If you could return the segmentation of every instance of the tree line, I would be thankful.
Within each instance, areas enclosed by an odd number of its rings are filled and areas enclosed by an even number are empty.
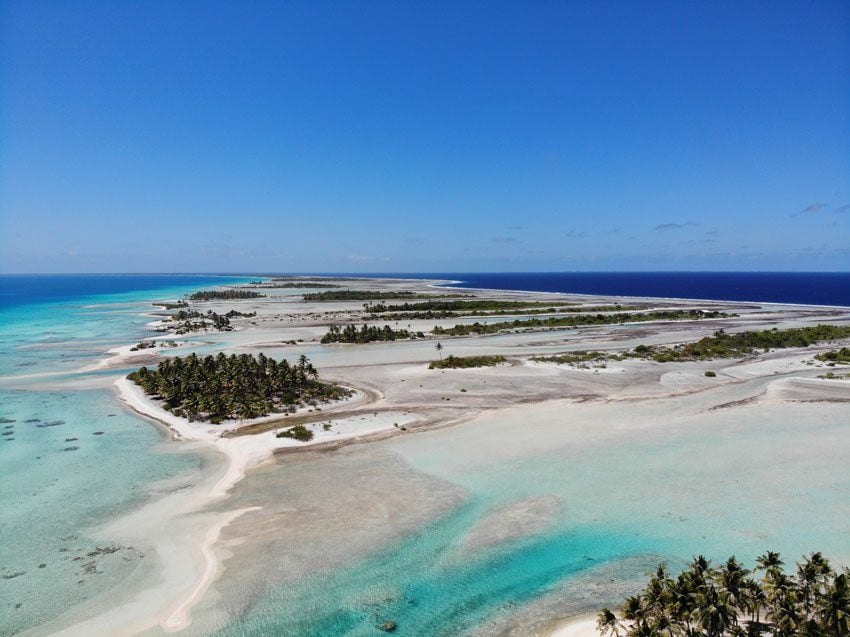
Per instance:
[[[287,278],[274,278],[269,281],[254,280],[248,283],[250,287],[258,288],[281,289],[320,288],[341,288],[340,284],[315,281],[315,280],[286,277]]]
[[[621,361],[630,358],[640,358],[654,360],[658,362],[681,362],[752,356],[762,351],[796,347],[806,347],[820,342],[837,340],[850,337],[850,326],[821,325],[809,327],[728,333],[722,329],[717,331],[711,336],[692,342],[669,347],[663,346],[638,345],[634,349],[618,353],[580,350],[558,354],[532,357],[534,361],[564,364],[574,364],[590,362]],[[816,355],[816,359],[827,362],[850,362],[850,348],[844,347],[839,350],[831,351]]]
[[[321,343],[365,343],[379,341],[392,341],[417,337],[425,337],[421,331],[414,334],[404,329],[395,330],[387,326],[379,327],[365,324],[359,329],[354,325],[347,325],[343,327],[336,325],[329,326],[329,331],[321,338]]]
[[[408,299],[427,298],[425,295],[419,295],[409,291],[379,291],[357,290],[330,290],[322,292],[308,293],[303,295],[304,301],[348,301]]]
[[[724,637],[758,637],[768,633],[776,637],[798,635],[814,637],[844,637],[850,634],[850,571],[846,568],[836,571],[821,553],[814,553],[796,565],[796,571],[789,575],[782,568],[784,563],[778,553],[770,551],[758,557],[753,572],[747,569],[733,557],[715,568],[702,556],[696,557],[684,571],[673,577],[663,565],[659,566],[643,591],[625,600],[618,614],[604,608],[597,617],[597,627],[604,636],[657,637]]]
[[[511,310],[526,308],[543,308],[552,309],[556,307],[566,307],[568,303],[556,303],[533,301],[508,301],[478,299],[474,300],[434,300],[412,303],[395,304],[375,303],[368,303],[364,305],[365,311],[371,313],[400,312],[449,311],[465,312]]]
[[[199,291],[187,296],[189,300],[199,301],[222,300],[230,300],[245,299],[262,298],[266,295],[250,290],[242,289],[230,289],[226,290]]]
[[[553,306],[523,309],[505,309],[493,311],[472,310],[468,311],[436,310],[429,310],[413,312],[383,313],[376,313],[368,314],[367,318],[374,320],[394,320],[398,321],[423,320],[435,320],[473,316],[478,317],[492,317],[516,315],[529,315],[573,313],[612,312],[622,311],[625,307],[618,305],[613,306],[587,306],[583,307]],[[643,309],[643,306],[631,306],[630,310],[636,310]],[[370,311],[372,306],[365,308]]]
[[[482,367],[496,366],[506,362],[506,358],[501,355],[487,355],[460,357],[450,355],[437,361],[432,361],[429,365],[429,369],[460,369]]]
[[[212,329],[219,331],[232,331],[231,319],[237,317],[243,317],[250,318],[256,316],[256,312],[246,313],[232,310],[224,314],[219,314],[209,310],[205,313],[194,310],[179,310],[168,319],[177,324],[170,330],[178,334],[184,334],[197,331]]]
[[[149,395],[163,401],[163,406],[176,415],[193,421],[202,420],[219,423],[226,419],[248,419],[291,410],[301,404],[336,400],[350,395],[350,391],[338,385],[319,382],[319,373],[304,354],[292,365],[286,359],[279,362],[260,353],[257,357],[248,354],[207,356],[202,358],[193,353],[186,357],[166,358],[155,370],[144,367],[128,375],[128,379],[136,383]]]
[[[621,313],[569,316],[562,316],[540,319],[517,320],[484,324],[477,322],[470,324],[458,324],[451,328],[443,328],[436,326],[432,332],[436,335],[461,336],[471,334],[489,334],[507,330],[512,330],[534,328],[551,328],[614,324],[669,320],[699,320],[709,318],[728,318],[738,316],[715,311],[693,310],[665,310],[640,313]]]
[[[815,358],[818,360],[830,363],[850,363],[850,348],[846,347],[842,347],[840,350],[831,351],[816,355]]]
[[[712,336],[703,338],[694,342],[668,347],[654,347],[642,345],[635,348],[634,352],[642,357],[651,358],[659,362],[670,362],[744,357],[774,349],[805,347],[824,341],[832,341],[850,337],[850,326],[820,325],[800,328],[779,329],[775,328],[769,330],[728,333],[721,329]]]

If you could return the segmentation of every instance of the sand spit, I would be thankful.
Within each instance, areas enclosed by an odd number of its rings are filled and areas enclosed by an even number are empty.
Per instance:
[[[238,517],[250,511],[259,510],[261,507],[247,507],[224,514],[222,519],[208,529],[200,545],[200,549],[204,557],[205,567],[194,587],[187,597],[181,601],[173,611],[159,624],[168,632],[176,632],[184,629],[191,624],[191,610],[202,598],[220,571],[220,562],[214,553],[213,548],[220,536],[222,529]]]
[[[273,431],[235,437],[225,437],[223,433],[241,426],[255,426],[269,418],[280,421],[280,415],[221,426],[191,422],[186,419],[175,416],[147,398],[139,387],[126,378],[120,378],[114,382],[121,398],[129,408],[164,425],[179,440],[200,442],[211,446],[226,457],[226,470],[206,493],[200,493],[195,508],[199,511],[213,502],[225,498],[234,486],[245,477],[247,471],[269,461],[276,450],[289,447],[310,447],[331,441],[335,442],[395,429],[399,422],[410,424],[402,415],[394,413],[386,414],[381,418],[364,419],[347,417],[336,419],[333,411],[323,412],[322,419],[333,424],[330,430],[317,430],[313,442],[302,443],[288,438],[276,438]],[[196,542],[203,561],[191,590],[179,592],[179,601],[173,608],[159,614],[159,625],[168,632],[180,631],[191,624],[191,611],[221,571],[221,565],[214,548],[222,529],[247,512],[259,510],[259,507],[246,507],[218,514],[215,523],[208,527]],[[350,401],[355,403],[364,398],[362,393]]]

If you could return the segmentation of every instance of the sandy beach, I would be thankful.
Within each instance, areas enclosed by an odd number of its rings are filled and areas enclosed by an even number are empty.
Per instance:
[[[483,423],[507,420],[534,423],[545,414],[592,413],[596,432],[619,446],[620,434],[632,435],[642,421],[629,422],[628,411],[657,413],[651,427],[664,430],[666,418],[727,418],[738,410],[769,410],[779,405],[825,405],[827,410],[850,402],[850,381],[817,379],[827,369],[813,355],[837,347],[835,343],[777,350],[742,359],[661,363],[637,358],[585,364],[559,364],[530,360],[534,356],[590,350],[616,354],[641,344],[655,346],[695,341],[720,329],[732,331],[850,323],[850,309],[780,305],[614,298],[533,293],[462,290],[472,298],[505,301],[567,302],[574,308],[618,303],[637,312],[677,309],[726,312],[737,317],[508,331],[485,336],[433,337],[371,344],[320,344],[329,324],[362,324],[365,319],[361,301],[303,301],[300,290],[267,288],[265,298],[194,303],[202,311],[224,312],[235,307],[256,317],[234,320],[234,330],[179,336],[165,332],[150,341],[177,344],[131,352],[132,345],[118,345],[89,369],[100,372],[131,366],[154,365],[165,356],[181,355],[201,345],[204,352],[257,353],[293,360],[304,352],[317,367],[322,378],[353,388],[353,398],[288,415],[274,414],[250,421],[230,421],[217,425],[185,420],[166,410],[125,377],[109,378],[124,406],[167,430],[177,444],[197,446],[220,458],[200,482],[181,492],[152,502],[101,532],[105,536],[147,541],[158,557],[126,590],[113,593],[101,613],[94,604],[72,621],[74,610],[43,627],[58,634],[132,634],[149,631],[177,632],[192,628],[196,612],[204,618],[196,630],[202,635],[214,622],[212,592],[229,577],[246,578],[248,571],[234,565],[249,563],[253,545],[291,532],[292,516],[269,517],[269,503],[251,484],[271,480],[280,467],[312,466],[348,448],[357,453],[398,453],[422,476],[429,472],[405,455],[404,448],[441,439],[443,431],[482,431]],[[328,555],[328,565],[351,563],[440,516],[459,495],[427,503],[424,490],[405,515],[388,508],[385,527],[369,532],[343,552],[330,548],[336,536],[328,530],[317,533],[315,551]],[[483,521],[469,551],[545,533],[560,513],[560,499],[529,499],[527,504],[507,505]],[[502,437],[477,437],[473,454],[465,456],[464,468],[510,462],[515,457],[546,453],[549,447],[578,442],[585,433],[536,425],[510,446]],[[566,603],[535,611],[532,634],[596,637],[595,620]],[[347,289],[414,293],[438,298],[450,292],[433,287],[438,281],[365,280],[349,282]],[[436,326],[528,318],[499,315],[469,318],[382,320],[368,322],[427,334]],[[466,369],[429,369],[438,339],[446,356],[504,355],[503,365]],[[274,434],[294,423],[309,427],[315,435],[308,444]],[[509,617],[522,617],[521,608],[485,634],[521,634]],[[307,570],[275,575],[293,581],[311,571]],[[319,509],[338,505],[331,496]],[[45,386],[58,382],[44,377]],[[829,369],[846,373],[846,366]]]

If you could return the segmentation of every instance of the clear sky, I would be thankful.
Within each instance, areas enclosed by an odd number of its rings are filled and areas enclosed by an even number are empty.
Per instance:
[[[373,2],[11,1],[0,2],[0,272],[303,271],[850,270],[850,1],[562,2]]]

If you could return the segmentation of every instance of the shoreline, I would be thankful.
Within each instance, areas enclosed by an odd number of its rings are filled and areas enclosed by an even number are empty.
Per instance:
[[[596,626],[596,619],[590,615],[578,615],[564,618],[555,622],[545,637],[600,637],[600,633]]]
[[[523,294],[549,294],[594,298],[603,298],[633,300],[638,300],[681,301],[699,303],[735,303],[808,308],[824,310],[836,309],[841,310],[850,310],[850,305],[823,305],[794,302],[747,300],[678,297],[642,296],[615,294],[549,291],[514,289],[466,287],[454,285],[454,282],[431,284],[431,287],[438,289],[461,290],[496,293],[503,292]]]
[[[114,382],[120,402],[127,408],[167,429],[174,439],[200,443],[222,455],[226,461],[225,471],[206,493],[198,493],[193,510],[200,511],[213,502],[226,498],[234,486],[243,479],[248,471],[273,460],[276,453],[284,449],[300,450],[337,441],[343,443],[356,438],[394,431],[394,427],[385,426],[377,430],[340,436],[334,439],[328,439],[318,436],[305,444],[288,438],[273,438],[274,431],[228,438],[225,434],[236,429],[269,421],[282,420],[282,413],[223,426],[206,423],[193,423],[173,415],[147,398],[141,389],[124,376]],[[191,612],[223,570],[223,561],[215,554],[221,531],[243,514],[260,509],[262,507],[247,507],[219,514],[215,522],[206,528],[202,536],[195,534],[190,539],[198,546],[202,558],[200,571],[191,590],[181,592],[179,602],[170,605],[170,609],[157,611],[155,623],[167,632],[178,632],[192,624]],[[358,402],[359,395],[340,404],[343,408],[352,401]],[[326,412],[333,419],[332,412]]]
[[[177,632],[189,627],[192,622],[191,611],[202,599],[210,587],[221,573],[223,569],[223,562],[215,554],[215,546],[219,541],[222,530],[237,518],[246,513],[261,509],[261,507],[247,507],[222,514],[222,519],[208,529],[200,544],[200,549],[204,559],[204,569],[197,581],[195,586],[189,593],[159,624],[168,633]]]
[[[828,400],[842,399],[850,385],[799,376],[817,370],[804,368],[800,350],[779,351],[753,361],[725,360],[686,363],[664,368],[644,360],[603,371],[565,366],[528,364],[526,350],[554,337],[547,332],[505,335],[498,345],[526,363],[505,368],[429,371],[413,344],[398,361],[382,362],[366,352],[388,352],[394,343],[324,347],[305,341],[304,347],[319,347],[326,356],[320,367],[339,383],[357,388],[356,396],[309,415],[300,411],[288,422],[283,413],[246,421],[230,421],[216,425],[176,417],[146,396],[143,390],[123,375],[112,382],[122,406],[167,430],[173,439],[195,443],[222,459],[221,470],[188,490],[180,501],[164,503],[170,496],[161,497],[107,526],[107,534],[130,528],[143,510],[161,524],[180,519],[175,537],[158,539],[170,545],[156,548],[163,563],[155,565],[161,581],[152,585],[149,579],[133,590],[142,602],[121,600],[124,618],[108,609],[65,630],[90,629],[94,634],[137,632],[158,626],[166,632],[178,632],[193,624],[192,612],[226,569],[226,558],[217,553],[225,529],[239,517],[262,507],[243,507],[230,511],[205,512],[209,504],[226,498],[251,469],[276,461],[282,454],[383,440],[400,434],[407,424],[428,433],[524,403],[533,408],[550,400],[601,401],[614,404],[623,401],[669,399],[715,390],[732,392],[731,386],[752,380],[774,386],[770,400],[798,400],[797,394]],[[261,343],[270,356],[285,355],[280,328],[243,326],[226,337],[212,332],[205,341],[217,351],[246,352]],[[77,372],[104,370],[137,363],[145,357],[161,358],[156,348],[130,353],[131,344],[108,349],[106,358]],[[556,637],[598,637],[594,620],[581,615],[557,620],[550,634]],[[755,307],[752,314],[743,313],[736,323],[766,325],[806,322],[808,314],[785,309],[763,314]],[[589,326],[582,334],[571,334],[564,344],[601,339],[619,349],[625,343],[614,338],[622,324]],[[293,425],[303,418],[314,427],[314,439],[306,443],[275,437],[275,430]],[[462,351],[470,343],[494,349],[487,336],[453,337],[452,348]],[[371,286],[383,281],[391,291],[398,282],[412,283],[421,289],[434,287],[431,279],[368,279]],[[277,299],[298,297],[274,296],[246,302],[253,308],[282,312],[273,305]],[[672,323],[670,329],[680,338],[710,327]],[[284,316],[317,311],[315,304],[294,301],[295,314],[284,308]],[[642,331],[665,334],[664,321],[641,322]],[[355,304],[342,302],[319,306],[327,316]],[[177,563],[162,557],[174,554],[174,546],[190,547]],[[720,373],[721,381],[703,378],[702,370],[709,366]],[[141,339],[154,342],[173,338],[170,332]],[[551,297],[567,293],[526,291],[521,294]],[[622,297],[572,294],[638,301],[658,297]],[[316,327],[294,323],[283,329],[310,330]],[[836,310],[837,306],[802,306],[782,303],[777,306],[814,307]],[[250,428],[262,423],[270,426],[255,434]],[[483,298],[488,290],[466,287]],[[597,386],[603,376],[612,380],[610,385]],[[799,390],[797,378],[813,386]],[[324,419],[333,424],[331,430],[321,430]],[[622,387],[617,375],[633,380]],[[494,290],[509,298],[512,291]],[[558,389],[567,381],[570,392]],[[431,350],[433,340],[421,344]],[[706,299],[713,306],[724,302]],[[198,343],[186,342],[189,350]],[[732,305],[752,302],[729,301]]]

